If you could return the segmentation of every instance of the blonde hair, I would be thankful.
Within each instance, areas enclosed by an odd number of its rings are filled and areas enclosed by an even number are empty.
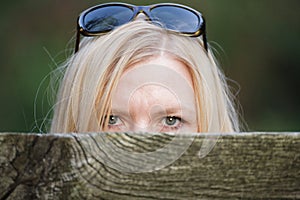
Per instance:
[[[126,67],[142,60],[165,53],[169,54],[182,62],[188,67],[192,77],[195,97],[198,128],[198,132],[228,132],[239,131],[239,124],[238,119],[224,75],[220,70],[211,51],[207,53],[203,47],[201,37],[196,38],[181,36],[177,34],[167,32],[166,30],[142,20],[138,20],[124,25],[107,34],[100,37],[84,38],[81,43],[79,50],[76,54],[70,57],[65,66],[66,70],[59,89],[53,116],[50,132],[89,132],[102,131],[105,123],[105,116],[110,115],[111,100],[112,92]]]

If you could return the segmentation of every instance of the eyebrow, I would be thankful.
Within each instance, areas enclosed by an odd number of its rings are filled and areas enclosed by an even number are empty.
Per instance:
[[[180,106],[182,107],[168,107],[162,110],[161,109],[157,112],[152,113],[156,116],[159,115],[167,114],[168,115],[172,114],[176,114],[178,113],[183,116],[187,116],[188,115],[193,114],[195,113],[195,109],[190,108],[192,107]]]
[[[182,106],[178,107],[167,107],[163,109],[159,109],[159,111],[156,111],[152,114],[156,116],[159,115],[167,114],[178,113],[184,113],[191,114],[196,113],[195,110],[190,107],[185,106]],[[125,116],[129,114],[129,110],[125,110],[119,107],[115,108],[112,108],[111,113],[113,114]]]

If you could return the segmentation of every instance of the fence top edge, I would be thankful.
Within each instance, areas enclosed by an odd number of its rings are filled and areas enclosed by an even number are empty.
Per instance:
[[[198,136],[203,137],[217,137],[215,136],[225,137],[227,136],[232,137],[236,136],[241,137],[246,136],[244,137],[255,136],[283,136],[296,137],[300,137],[300,132],[233,132],[231,133],[179,133],[181,134],[176,133],[176,137],[177,136],[179,135],[182,137],[194,137]],[[175,135],[174,133],[135,133],[131,132],[117,133],[98,132],[82,133],[35,133],[15,132],[0,132],[0,136],[28,136],[49,137],[55,137],[70,138],[77,137],[92,136],[96,136],[100,134],[137,134],[141,135],[146,134],[150,134],[155,135],[160,134]]]

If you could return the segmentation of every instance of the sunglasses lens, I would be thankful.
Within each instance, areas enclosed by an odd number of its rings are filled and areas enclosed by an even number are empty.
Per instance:
[[[173,6],[157,6],[159,7],[155,7],[151,10],[151,14],[152,16],[154,21],[155,21],[162,26],[167,29],[176,31],[184,33],[193,33],[197,32],[200,28],[203,22],[203,21],[199,16],[199,15],[190,10],[184,8]]]
[[[83,19],[83,28],[87,31],[91,33],[93,33],[106,32],[111,30],[118,26],[128,23],[132,19],[133,15],[133,10],[127,7],[123,6],[119,6],[113,5],[115,6],[107,6],[99,8],[94,9],[87,13],[85,15]]]

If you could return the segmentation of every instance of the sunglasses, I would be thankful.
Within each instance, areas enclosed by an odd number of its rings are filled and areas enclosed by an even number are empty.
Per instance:
[[[78,19],[77,30],[77,36],[75,50],[75,54],[79,49],[80,35],[87,36],[98,36],[106,33],[117,27],[132,21],[141,13],[145,15],[148,21],[165,29],[171,32],[174,32],[184,36],[195,37],[202,35],[204,48],[207,52],[207,43],[205,25],[205,20],[199,12],[189,7],[178,4],[165,3],[146,6],[138,6],[122,3],[108,3],[106,4],[101,4],[90,8],[81,13]]]

